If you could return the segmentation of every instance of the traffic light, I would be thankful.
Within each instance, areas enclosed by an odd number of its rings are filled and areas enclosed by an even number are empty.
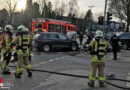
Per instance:
[[[112,14],[108,12],[107,13],[107,25],[111,23],[111,21],[110,21],[112,18]]]
[[[103,16],[99,16],[98,19],[98,23],[99,25],[103,25],[104,17]]]

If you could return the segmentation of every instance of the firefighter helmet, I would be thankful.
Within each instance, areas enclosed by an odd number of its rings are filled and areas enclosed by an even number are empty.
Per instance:
[[[19,32],[25,31],[26,29],[27,28],[23,25],[19,25],[21,26],[17,26],[19,27],[17,28]]]
[[[6,25],[5,28],[5,32],[10,31],[14,29],[12,25]]]
[[[103,37],[103,32],[101,30],[97,30],[99,31],[96,31],[96,37]]]

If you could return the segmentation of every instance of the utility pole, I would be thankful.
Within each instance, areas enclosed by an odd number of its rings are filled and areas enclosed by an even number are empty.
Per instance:
[[[90,9],[92,13],[92,8],[96,7],[94,6],[88,6]],[[91,25],[90,21],[89,24],[89,30],[91,26]]]
[[[92,8],[96,7],[94,6],[88,6],[92,11]]]
[[[107,4],[107,0],[105,0],[105,4],[104,13],[104,22],[103,26],[104,24],[103,33],[105,30],[106,23],[105,20],[106,14]]]
[[[45,0],[44,1],[44,20],[46,18],[45,14],[46,16],[45,12],[46,14],[45,7],[45,2],[46,4]]]

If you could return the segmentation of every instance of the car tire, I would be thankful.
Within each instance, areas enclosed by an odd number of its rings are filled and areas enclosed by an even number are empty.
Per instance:
[[[72,43],[71,50],[73,51],[77,51],[78,49],[77,45],[73,44]]]
[[[45,44],[44,46],[43,44],[43,51],[46,52],[50,52],[51,50],[51,46],[49,44]]]

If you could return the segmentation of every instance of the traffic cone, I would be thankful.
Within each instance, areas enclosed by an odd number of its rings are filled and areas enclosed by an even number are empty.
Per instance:
[[[3,81],[1,77],[0,78],[0,88],[3,88]]]

